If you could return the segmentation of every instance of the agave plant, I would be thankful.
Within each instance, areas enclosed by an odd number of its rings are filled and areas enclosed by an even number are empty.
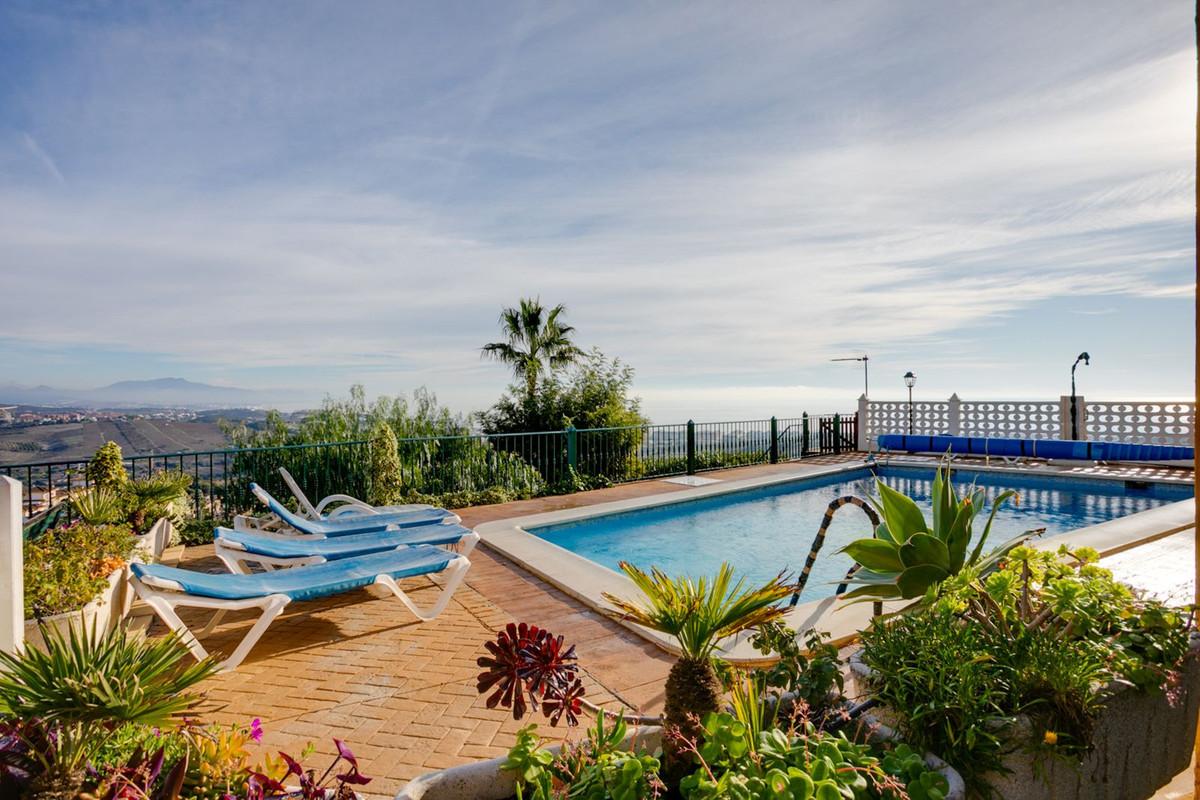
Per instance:
[[[190,664],[190,650],[174,635],[146,641],[132,636],[122,627],[104,636],[71,627],[66,635],[50,628],[43,629],[46,651],[30,648],[15,654],[0,651],[0,718],[28,721],[16,734],[23,740],[33,776],[29,794],[36,797],[75,797],[84,778],[84,771],[120,723],[135,722],[164,727],[178,723],[201,702],[203,697],[189,690],[217,670],[211,660]]]
[[[125,519],[125,500],[118,490],[98,485],[88,490],[72,494],[70,498],[70,504],[75,513],[85,522],[92,525],[106,525],[118,523]]]
[[[72,626],[65,635],[52,628],[44,628],[45,651],[30,647],[16,654],[0,651],[0,717],[41,721],[47,724],[81,723],[102,725],[128,721],[163,726],[174,724],[198,705],[203,697],[188,690],[217,671],[211,659],[189,664],[190,652],[175,633],[154,639],[139,639],[122,626],[105,635]]]
[[[743,578],[733,582],[733,570],[724,562],[713,579],[681,577],[671,578],[655,567],[648,574],[625,561],[619,566],[643,593],[643,601],[629,601],[605,593],[604,597],[624,619],[675,637],[681,650],[680,657],[669,673],[665,689],[665,724],[693,741],[698,741],[703,732],[699,723],[706,715],[720,710],[722,687],[712,663],[712,655],[720,639],[780,619],[784,610],[777,604],[791,594],[792,587],[783,572],[761,587],[745,588]],[[669,773],[687,765],[677,736],[664,738],[664,753]]]
[[[985,547],[997,512],[1009,499],[1020,500],[1016,491],[1006,489],[995,498],[983,529],[969,555],[968,547],[974,535],[973,523],[984,507],[985,491],[972,487],[961,499],[953,485],[948,466],[942,465],[935,473],[932,490],[932,521],[927,523],[922,511],[912,499],[877,480],[878,501],[871,500],[882,520],[872,537],[855,540],[843,548],[861,567],[847,583],[857,586],[843,596],[847,599],[911,599],[924,596],[930,588],[965,569],[973,569],[981,575],[993,571],[1007,553],[1038,532],[1029,531],[1011,539],[985,556]]]

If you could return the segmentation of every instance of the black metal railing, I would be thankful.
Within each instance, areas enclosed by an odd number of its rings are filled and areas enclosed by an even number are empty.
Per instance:
[[[403,485],[415,493],[432,495],[502,489],[519,497],[573,491],[581,478],[614,483],[748,465],[791,461],[818,455],[855,451],[858,423],[855,415],[802,416],[795,418],[671,424],[507,434],[480,434],[399,439],[398,450]],[[289,496],[277,469],[285,466],[313,501],[336,492],[364,498],[370,491],[370,449],[367,441],[338,442],[126,456],[123,463],[131,477],[143,477],[157,471],[180,471],[192,476],[191,495],[195,514],[224,518],[256,508],[247,486],[254,481],[280,497]],[[24,482],[27,517],[89,486],[85,459],[0,465],[0,473]]]

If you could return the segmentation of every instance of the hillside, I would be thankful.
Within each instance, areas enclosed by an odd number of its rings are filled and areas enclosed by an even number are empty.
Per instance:
[[[125,455],[159,454],[193,450],[219,450],[228,446],[227,439],[215,422],[186,422],[156,419],[134,419],[126,420],[72,423],[0,429],[0,465],[33,462],[88,459],[104,441],[112,440],[120,445]]]

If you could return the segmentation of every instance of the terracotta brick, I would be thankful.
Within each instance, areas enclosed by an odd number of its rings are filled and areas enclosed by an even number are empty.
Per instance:
[[[375,777],[364,793],[369,797],[391,797],[407,780],[434,768],[505,755],[515,732],[529,721],[514,721],[505,709],[489,709],[475,691],[476,659],[482,651],[481,643],[510,621],[526,620],[547,627],[578,645],[588,699],[619,707],[618,696],[649,711],[661,710],[662,682],[674,659],[483,546],[473,551],[471,572],[445,612],[429,624],[416,622],[385,589],[377,587],[289,607],[236,672],[215,676],[206,683],[211,702],[224,706],[207,718],[244,724],[254,717],[263,718],[267,733],[258,750],[298,750],[311,740],[321,757],[332,754],[332,737],[346,739],[359,757],[364,773]],[[592,492],[461,510],[464,524],[680,490],[680,485],[646,481]],[[206,643],[215,652],[230,652],[254,618],[252,613],[231,614]],[[209,546],[186,549],[183,567],[222,571]],[[403,584],[422,603],[439,591],[435,582],[415,578]],[[764,466],[728,472],[729,479],[793,468]],[[187,613],[184,619],[203,626],[208,613]],[[562,738],[564,730],[544,727],[547,737]]]

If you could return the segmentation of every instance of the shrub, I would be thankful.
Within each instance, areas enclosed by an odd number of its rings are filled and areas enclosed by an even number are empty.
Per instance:
[[[832,634],[809,630],[806,635],[803,649],[795,631],[778,621],[763,624],[751,636],[751,644],[764,656],[777,655],[779,660],[760,670],[766,688],[782,694],[789,694],[805,704],[814,718],[820,719],[830,707],[830,698],[840,698],[844,683],[842,666],[837,647],[826,641]]]
[[[24,611],[26,618],[43,617],[80,609],[96,596],[106,584],[108,576],[125,563],[133,552],[135,540],[129,528],[122,525],[100,526],[78,523],[50,530],[36,541],[27,541],[24,546]]]
[[[124,484],[128,478],[123,462],[121,447],[115,441],[107,441],[97,450],[87,465],[85,473],[90,485],[111,490],[119,490]]]
[[[198,546],[212,543],[215,528],[226,524],[226,521],[204,515],[183,519],[176,527],[180,543],[189,546]]]
[[[984,578],[971,571],[943,583],[940,596],[928,608],[876,623],[863,634],[863,660],[875,672],[869,682],[872,692],[899,715],[904,734],[914,745],[937,753],[956,766],[976,794],[989,794],[988,773],[1002,769],[1003,755],[1012,747],[1025,747],[1040,757],[1076,758],[1090,750],[1093,729],[1115,681],[1153,692],[1169,683],[1187,652],[1191,618],[1158,603],[1140,600],[1094,563],[1095,552],[1053,553],[1018,546],[999,570]],[[1018,715],[1030,720],[1028,728],[1012,724]]]
[[[368,495],[368,502],[377,506],[391,505],[397,502],[403,490],[403,481],[397,449],[397,439],[391,427],[381,422],[372,431],[369,445],[370,453],[370,491]]]

